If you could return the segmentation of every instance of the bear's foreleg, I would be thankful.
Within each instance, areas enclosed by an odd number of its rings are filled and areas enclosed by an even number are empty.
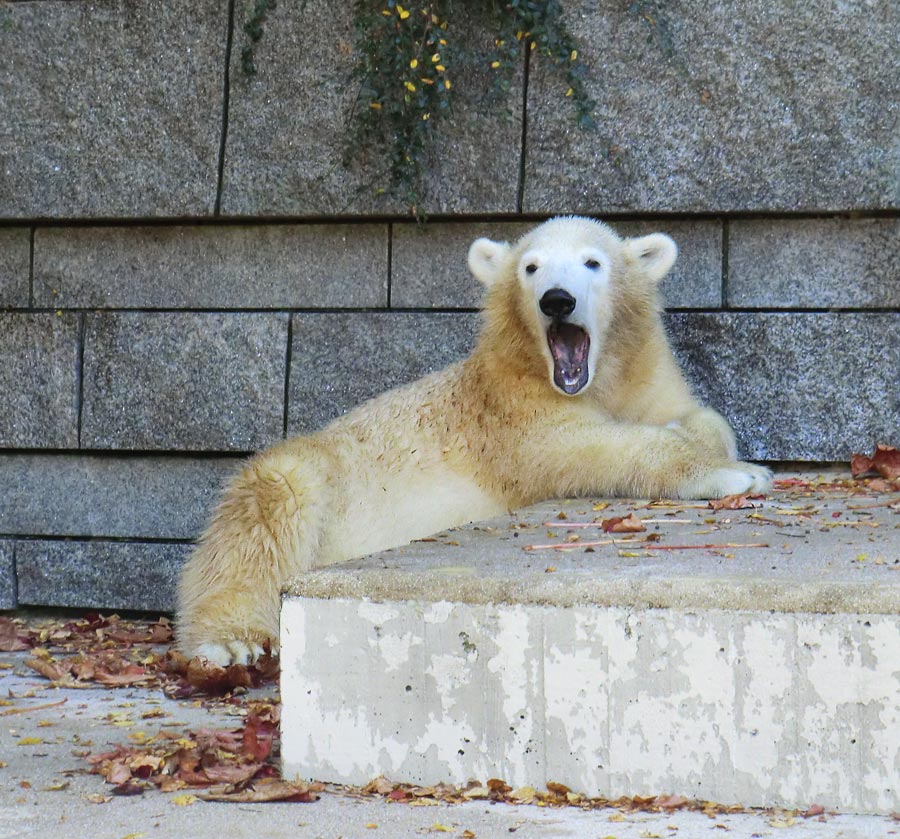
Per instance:
[[[257,660],[266,644],[277,651],[279,628],[280,590],[290,577],[313,566],[321,538],[323,513],[328,503],[329,489],[326,464],[316,464],[315,452],[299,454],[276,449],[251,461],[232,482],[195,551],[181,573],[177,630],[178,646],[188,656],[198,655],[223,666]]]
[[[549,485],[542,487],[544,497],[557,495],[608,494],[621,496],[697,498],[709,498],[748,492],[765,492],[771,483],[771,472],[764,467],[734,460],[729,456],[733,439],[710,414],[701,411],[695,421],[707,436],[696,442],[688,436],[696,430],[693,422],[680,428],[615,422],[606,420],[594,421],[586,418],[554,425],[531,437],[519,451],[520,468],[530,470],[524,474],[540,474]],[[717,429],[710,435],[710,427]]]

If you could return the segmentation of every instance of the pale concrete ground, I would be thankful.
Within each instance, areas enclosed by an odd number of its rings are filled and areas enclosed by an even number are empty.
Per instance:
[[[708,817],[698,813],[620,815],[616,810],[591,811],[477,803],[421,807],[389,803],[377,798],[355,799],[337,792],[326,792],[318,802],[247,805],[201,802],[177,807],[170,796],[152,789],[141,796],[111,799],[105,804],[91,804],[85,797],[95,793],[110,794],[111,788],[98,776],[85,774],[87,764],[72,751],[101,751],[109,745],[127,741],[127,734],[140,727],[155,730],[139,720],[143,711],[161,707],[168,716],[153,723],[193,728],[238,726],[240,721],[221,707],[201,707],[189,701],[170,701],[153,689],[55,689],[23,667],[24,653],[3,653],[0,660],[15,665],[0,675],[0,694],[15,697],[14,708],[68,699],[62,707],[0,718],[0,761],[8,764],[0,770],[0,839],[35,837],[43,839],[155,839],[189,837],[196,839],[236,839],[261,836],[273,839],[399,839],[422,836],[461,837],[467,829],[481,839],[496,837],[614,839],[697,839],[782,837],[786,839],[877,839],[900,836],[900,823],[888,817],[833,815],[810,819],[769,812]],[[111,713],[126,714],[118,720],[135,720],[134,726],[117,725],[105,719]],[[40,745],[17,746],[24,737],[41,737]]]

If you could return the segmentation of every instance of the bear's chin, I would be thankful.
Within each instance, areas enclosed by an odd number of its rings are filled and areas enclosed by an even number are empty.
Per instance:
[[[590,336],[583,328],[566,322],[552,321],[547,331],[547,341],[553,361],[553,382],[566,395],[576,395],[587,385],[589,378],[589,370],[588,359],[590,347]]]

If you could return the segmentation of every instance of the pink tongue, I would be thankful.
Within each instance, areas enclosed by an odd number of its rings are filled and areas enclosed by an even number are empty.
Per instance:
[[[554,362],[554,381],[558,387],[568,394],[575,394],[586,385],[588,377],[587,359],[590,343],[588,334],[582,328],[566,323],[552,323],[548,331],[548,342]]]

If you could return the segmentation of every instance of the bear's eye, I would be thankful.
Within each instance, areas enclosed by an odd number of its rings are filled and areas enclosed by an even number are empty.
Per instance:
[[[530,275],[535,273],[538,267],[535,263],[531,263],[526,266],[526,273]]]
[[[601,266],[598,260],[592,258],[588,258],[590,259],[585,260],[584,265],[588,268],[592,270],[596,270]]]

